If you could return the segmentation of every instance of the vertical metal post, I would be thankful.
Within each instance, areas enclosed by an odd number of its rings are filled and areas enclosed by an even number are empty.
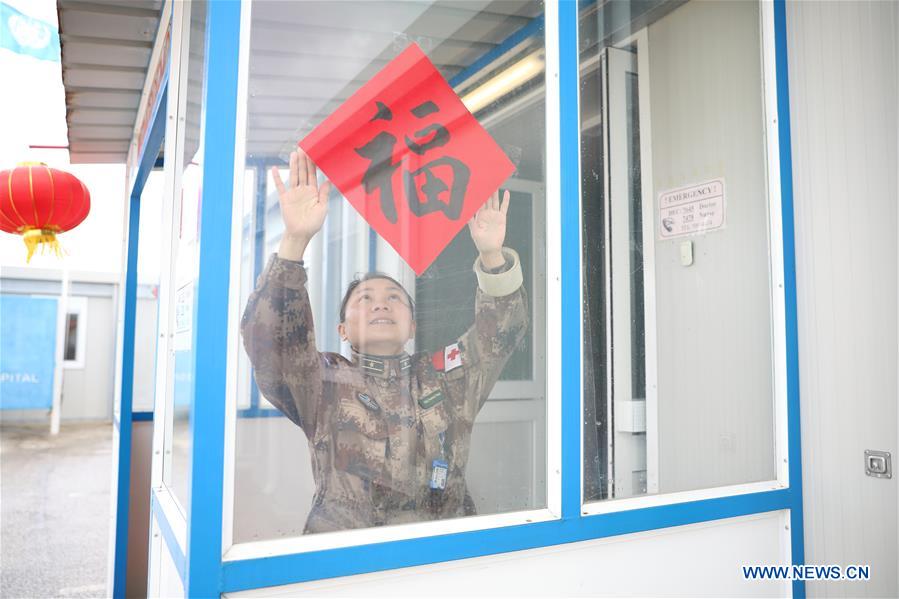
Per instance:
[[[125,597],[127,572],[127,554],[131,473],[132,416],[135,323],[136,317],[137,266],[140,210],[140,190],[136,190],[131,195],[128,208],[128,221],[125,284],[122,295],[124,300],[124,318],[122,348],[122,362],[120,402],[118,425],[118,474],[116,484],[116,508],[112,595],[117,598]]]
[[[579,159],[580,155],[578,97],[579,80],[578,61],[578,3],[573,0],[561,0],[558,5],[559,51],[559,85],[561,216],[562,294],[562,363],[565,370],[562,375],[562,518],[576,518],[580,516],[581,500],[581,396],[580,290]]]
[[[235,126],[237,114],[238,68],[241,7],[239,2],[208,2],[207,9],[205,89],[203,124],[203,188],[201,201],[199,275],[194,301],[193,362],[191,366],[194,398],[191,410],[190,503],[186,544],[187,569],[184,588],[187,597],[211,597],[221,595],[223,490],[228,330],[228,306],[230,275],[230,253],[235,153]]]
[[[801,434],[798,341],[798,328],[793,200],[787,35],[786,30],[786,9],[784,0],[774,0],[774,16],[778,125],[783,243],[787,370],[788,436],[789,442],[788,455],[789,471],[791,550],[792,564],[804,564],[804,528],[803,515]],[[805,583],[801,580],[793,580],[792,587],[794,597],[805,597]]]

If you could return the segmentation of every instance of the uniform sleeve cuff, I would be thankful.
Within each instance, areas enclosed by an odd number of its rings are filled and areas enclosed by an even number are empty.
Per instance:
[[[262,280],[273,282],[286,288],[295,289],[302,289],[305,285],[307,280],[307,276],[303,261],[295,261],[279,258],[276,254],[272,254],[261,276]]]
[[[475,260],[474,269],[477,276],[479,287],[485,294],[496,297],[502,297],[512,294],[520,288],[523,282],[523,275],[518,254],[514,250],[504,247],[502,251],[507,263],[511,260],[511,266],[503,272],[496,274],[492,274],[486,271],[479,258]]]

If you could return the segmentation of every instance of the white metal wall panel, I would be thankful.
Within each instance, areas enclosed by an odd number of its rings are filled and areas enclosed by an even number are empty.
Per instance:
[[[112,418],[112,407],[114,394],[112,373],[115,366],[115,326],[114,303],[113,298],[91,297],[87,301],[88,325],[83,369],[65,369],[64,374],[62,394],[62,411],[61,415],[63,420],[107,420]]]
[[[784,597],[790,594],[789,582],[770,580],[745,581],[742,576],[741,565],[786,564],[790,561],[786,512],[774,512],[746,517],[499,555],[251,591],[224,595],[228,597],[488,597],[659,597],[666,596],[715,597]]]
[[[821,582],[807,584],[810,597],[897,597],[897,481],[867,477],[864,471],[864,449],[892,451],[894,468],[897,456],[897,105],[897,35],[899,31],[899,2],[787,2],[797,269],[806,562],[822,564],[871,564],[872,579],[869,583]]]

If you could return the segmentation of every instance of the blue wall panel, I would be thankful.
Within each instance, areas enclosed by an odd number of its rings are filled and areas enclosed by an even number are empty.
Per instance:
[[[52,405],[56,346],[57,300],[53,298],[39,298],[17,295],[1,295],[0,300],[0,409],[50,409]]]

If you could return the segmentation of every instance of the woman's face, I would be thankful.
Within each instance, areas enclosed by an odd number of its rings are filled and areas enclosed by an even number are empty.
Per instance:
[[[396,355],[402,352],[406,342],[415,335],[415,325],[406,292],[391,280],[376,278],[361,282],[353,291],[347,303],[344,322],[338,325],[339,334],[359,352],[374,355]]]

